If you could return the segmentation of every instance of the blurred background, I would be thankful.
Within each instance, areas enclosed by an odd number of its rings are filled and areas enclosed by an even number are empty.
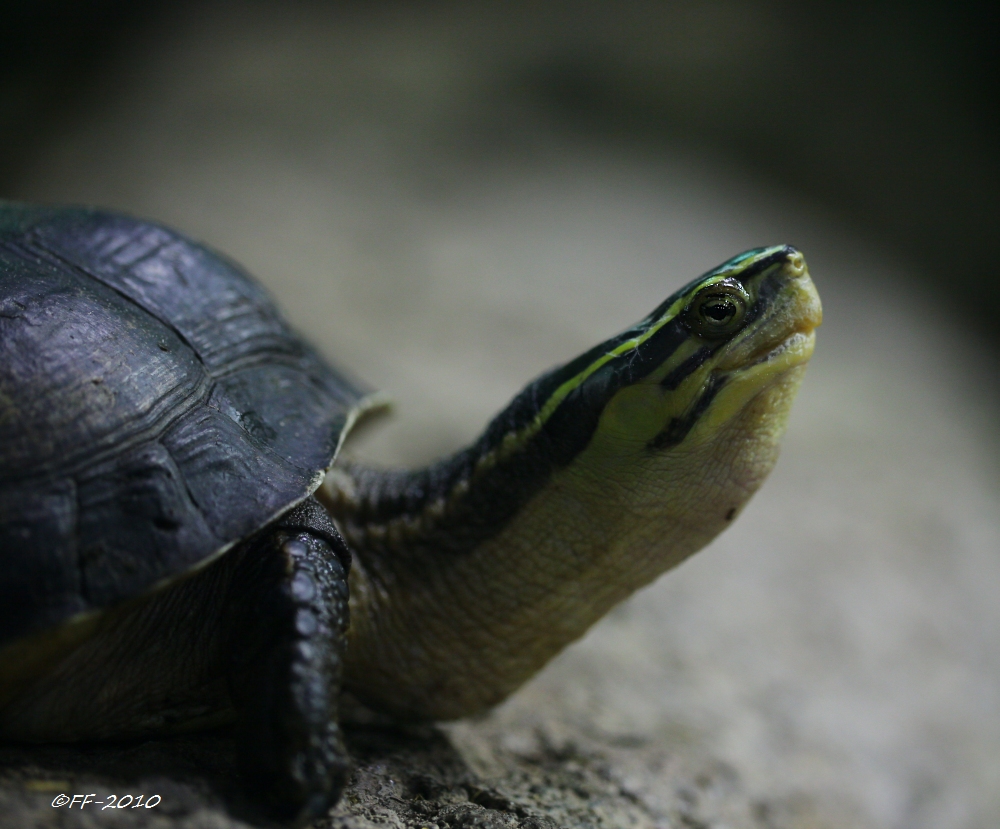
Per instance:
[[[733,531],[622,607],[487,720],[452,727],[451,738],[473,762],[500,775],[508,759],[560,740],[609,752],[636,745],[636,759],[615,755],[615,770],[649,826],[675,825],[678,806],[671,762],[722,764],[735,786],[718,794],[739,826],[988,827],[1000,821],[1000,488],[997,439],[1000,165],[994,24],[987,4],[877,2],[862,4],[728,0],[661,2],[150,2],[0,2],[0,198],[103,205],[166,222],[230,254],[266,283],[288,315],[327,355],[396,398],[396,418],[360,435],[348,452],[380,463],[417,464],[462,445],[529,378],[638,319],[681,284],[747,247],[790,241],[805,250],[827,317],[777,470]]]
[[[1000,175],[995,12],[991,4],[942,2],[792,3],[775,0],[717,0],[667,2],[473,3],[290,3],[290,18],[313,15],[347,41],[347,29],[363,28],[388,54],[367,54],[359,41],[344,52],[328,41],[327,65],[314,53],[299,67],[232,66],[229,82],[254,87],[276,71],[298,74],[304,98],[320,75],[337,71],[332,83],[351,100],[336,113],[297,112],[293,103],[273,115],[287,130],[337,126],[337,133],[395,115],[411,146],[433,142],[481,161],[482,154],[530,153],[537,145],[524,133],[525,119],[631,151],[666,152],[681,148],[737,163],[827,206],[857,231],[888,246],[935,287],[943,277],[994,301],[999,295],[995,264],[1000,256]],[[0,182],[9,193],[69,125],[94,118],[111,89],[135,81],[135,57],[166,51],[185,20],[224,18],[266,13],[267,3],[131,3],[118,0],[3,2],[0,123]],[[1000,330],[983,300],[955,299],[957,310],[995,333]],[[295,24],[288,20],[273,36],[293,39]]]

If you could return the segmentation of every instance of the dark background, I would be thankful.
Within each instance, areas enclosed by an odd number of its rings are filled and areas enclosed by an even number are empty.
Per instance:
[[[529,105],[555,122],[601,141],[632,145],[644,152],[681,145],[717,154],[824,206],[854,231],[887,248],[934,289],[946,288],[946,306],[999,339],[997,263],[1000,259],[1000,120],[996,103],[995,16],[986,4],[877,2],[860,4],[746,0],[732,3],[548,3],[535,9],[515,3],[493,6],[496,30],[483,36],[505,45],[505,64],[493,76],[472,129],[464,124],[463,138],[517,147],[508,133],[517,119],[509,107]],[[21,173],[64,128],[99,103],[97,91],[128,67],[122,58],[135,43],[156,43],[156,32],[180,12],[179,3],[130,3],[117,0],[21,0],[0,5],[0,196],[18,198]],[[389,4],[330,3],[344,15],[374,14]],[[209,5],[186,3],[187,14]]]

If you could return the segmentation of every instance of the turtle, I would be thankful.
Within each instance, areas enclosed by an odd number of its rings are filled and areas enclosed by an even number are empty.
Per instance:
[[[336,803],[352,769],[338,716],[343,694],[397,722],[440,721],[482,712],[505,698],[618,603],[695,552],[730,525],[770,470],[823,313],[802,253],[787,244],[753,249],[730,259],[679,289],[636,324],[529,383],[470,445],[418,469],[381,469],[336,457],[357,419],[381,404],[379,394],[332,365],[289,326],[268,294],[232,260],[163,225],[100,209],[0,203],[0,740],[35,743],[116,740],[231,725],[241,742],[241,777],[260,810],[291,826],[323,815]]]

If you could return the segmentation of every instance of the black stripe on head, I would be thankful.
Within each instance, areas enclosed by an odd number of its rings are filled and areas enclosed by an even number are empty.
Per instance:
[[[797,252],[797,248],[787,245],[775,247],[768,256],[759,258],[749,266],[745,267],[743,271],[733,274],[732,278],[736,279],[746,286],[755,277],[776,263],[783,262],[791,255]],[[732,269],[736,265],[745,260],[759,256],[770,248],[758,248],[747,251],[732,259],[715,269],[707,273],[699,279],[703,279],[714,274],[720,274]],[[694,280],[688,287],[695,285],[700,280]]]
[[[762,316],[771,306],[775,298],[781,289],[782,281],[779,276],[779,268],[775,270],[758,283],[756,297],[752,307],[748,309],[742,328],[744,329]],[[786,245],[778,248],[768,256],[760,259],[734,278],[746,287],[763,273],[777,264],[783,263],[793,254],[797,252],[796,248]]]
[[[747,324],[759,318],[773,305],[775,299],[782,289],[783,285],[779,269],[775,269],[772,273],[768,274],[759,284],[757,290],[757,298],[754,305],[752,318],[747,319]]]
[[[708,381],[705,388],[694,406],[684,416],[671,418],[667,426],[648,443],[648,447],[652,450],[660,450],[669,449],[681,444],[695,424],[705,412],[719,391],[725,384],[728,378],[721,376],[711,376]]]
[[[554,468],[567,466],[587,445],[597,428],[601,416],[608,402],[622,389],[639,381],[663,365],[691,335],[677,319],[670,321],[638,347],[606,363],[572,391],[547,420],[536,439],[546,451]],[[575,377],[576,373],[563,375],[562,383]],[[605,347],[596,356],[611,350]],[[561,370],[554,373],[562,375]]]
[[[718,347],[712,347],[705,345],[696,351],[672,370],[661,380],[660,385],[665,389],[671,391],[675,390],[685,378],[702,366],[710,356],[714,354]]]

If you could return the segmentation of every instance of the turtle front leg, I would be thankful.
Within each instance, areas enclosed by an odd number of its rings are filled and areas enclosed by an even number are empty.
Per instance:
[[[339,728],[337,708],[348,622],[348,589],[349,551],[322,508],[311,498],[278,521],[262,538],[246,546],[231,595],[227,676],[230,694],[238,714],[242,748],[241,761],[249,789],[271,815],[294,825],[324,815],[337,800],[351,768]]]

